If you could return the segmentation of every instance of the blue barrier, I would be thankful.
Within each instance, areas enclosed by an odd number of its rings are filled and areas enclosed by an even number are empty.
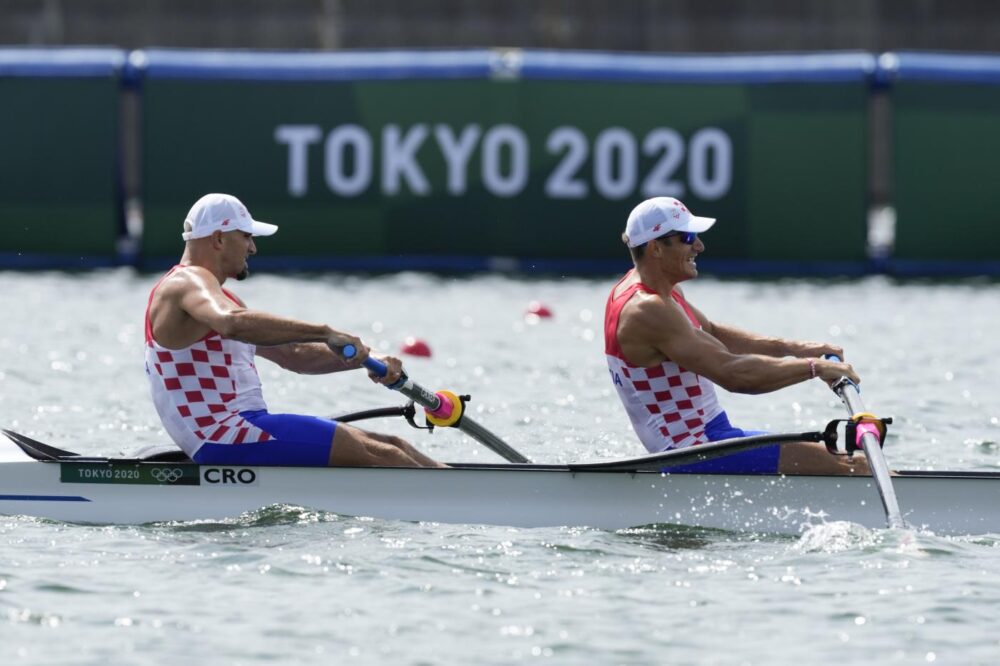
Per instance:
[[[495,56],[490,50],[439,51],[329,52],[291,52],[149,49],[130,53],[125,77],[133,79],[228,80],[316,82],[329,81],[449,79],[489,78],[495,66]]]
[[[876,70],[876,59],[872,54],[860,52],[718,55],[653,55],[532,50],[523,52],[511,51],[507,59],[509,72],[528,79],[589,80],[670,83],[714,84],[839,83],[868,81]]]
[[[103,78],[117,76],[125,66],[126,52],[120,49],[104,48],[0,48],[0,77],[78,77]]]
[[[992,54],[952,54],[906,51],[883,53],[878,59],[878,65],[875,77],[879,82],[891,85],[896,82],[932,82],[955,83],[1000,84],[1000,55]]]

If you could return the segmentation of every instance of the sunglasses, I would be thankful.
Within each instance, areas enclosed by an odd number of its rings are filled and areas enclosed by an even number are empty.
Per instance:
[[[687,245],[693,245],[698,238],[698,234],[694,232],[672,232],[659,237],[656,239],[661,241],[673,237],[679,237],[681,242]]]

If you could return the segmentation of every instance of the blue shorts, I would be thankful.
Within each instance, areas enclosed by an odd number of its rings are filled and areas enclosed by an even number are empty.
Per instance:
[[[780,451],[780,446],[775,444],[731,454],[726,456],[700,462],[663,468],[671,473],[758,474],[770,474],[777,473]],[[706,425],[705,433],[709,441],[713,442],[726,439],[766,434],[762,431],[745,431],[730,424],[726,413],[722,412]]]
[[[311,416],[288,414],[270,414],[265,410],[240,412],[240,416],[256,427],[270,434],[274,439],[258,443],[222,444],[206,442],[196,452],[193,458],[198,464],[227,465],[293,466],[328,466],[337,421]]]

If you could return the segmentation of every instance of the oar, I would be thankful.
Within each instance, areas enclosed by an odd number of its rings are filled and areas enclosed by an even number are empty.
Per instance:
[[[695,463],[730,455],[736,453],[762,447],[803,442],[807,441],[816,442],[824,441],[824,433],[815,432],[768,434],[722,440],[620,460],[586,463],[571,463],[566,466],[573,471],[627,471],[660,470],[669,473],[670,469],[662,469],[670,466]]]
[[[447,391],[431,392],[412,380],[403,372],[398,380],[387,387],[401,393],[423,407],[431,423],[444,426],[454,426],[510,462],[521,463],[529,463],[529,459],[517,451],[497,436],[476,422],[465,413],[465,406],[462,400],[452,393]],[[385,377],[388,371],[385,364],[369,356],[363,363],[365,367],[380,377]],[[352,345],[345,345],[340,351],[347,360],[356,356],[358,350]]]
[[[889,469],[880,444],[880,439],[877,428],[871,420],[865,422],[864,417],[869,416],[865,410],[857,385],[845,376],[832,385],[832,389],[843,401],[852,420],[857,422],[856,430],[858,442],[865,454],[879,493],[886,515],[887,523],[890,528],[903,528],[907,526],[903,519],[892,483]],[[826,355],[826,359],[841,362],[840,358],[834,355]]]

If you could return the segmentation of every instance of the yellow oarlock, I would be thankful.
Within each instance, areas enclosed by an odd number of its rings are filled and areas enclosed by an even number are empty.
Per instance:
[[[452,392],[445,390],[437,391],[436,395],[443,400],[447,400],[451,405],[451,410],[449,416],[444,418],[434,416],[429,412],[425,412],[426,420],[433,425],[440,427],[449,427],[454,425],[461,419],[464,409],[464,404],[460,398]]]
[[[865,422],[874,424],[879,432],[879,438],[884,441],[887,429],[884,422],[873,414],[868,412],[860,412],[851,416],[851,420],[857,423]]]

